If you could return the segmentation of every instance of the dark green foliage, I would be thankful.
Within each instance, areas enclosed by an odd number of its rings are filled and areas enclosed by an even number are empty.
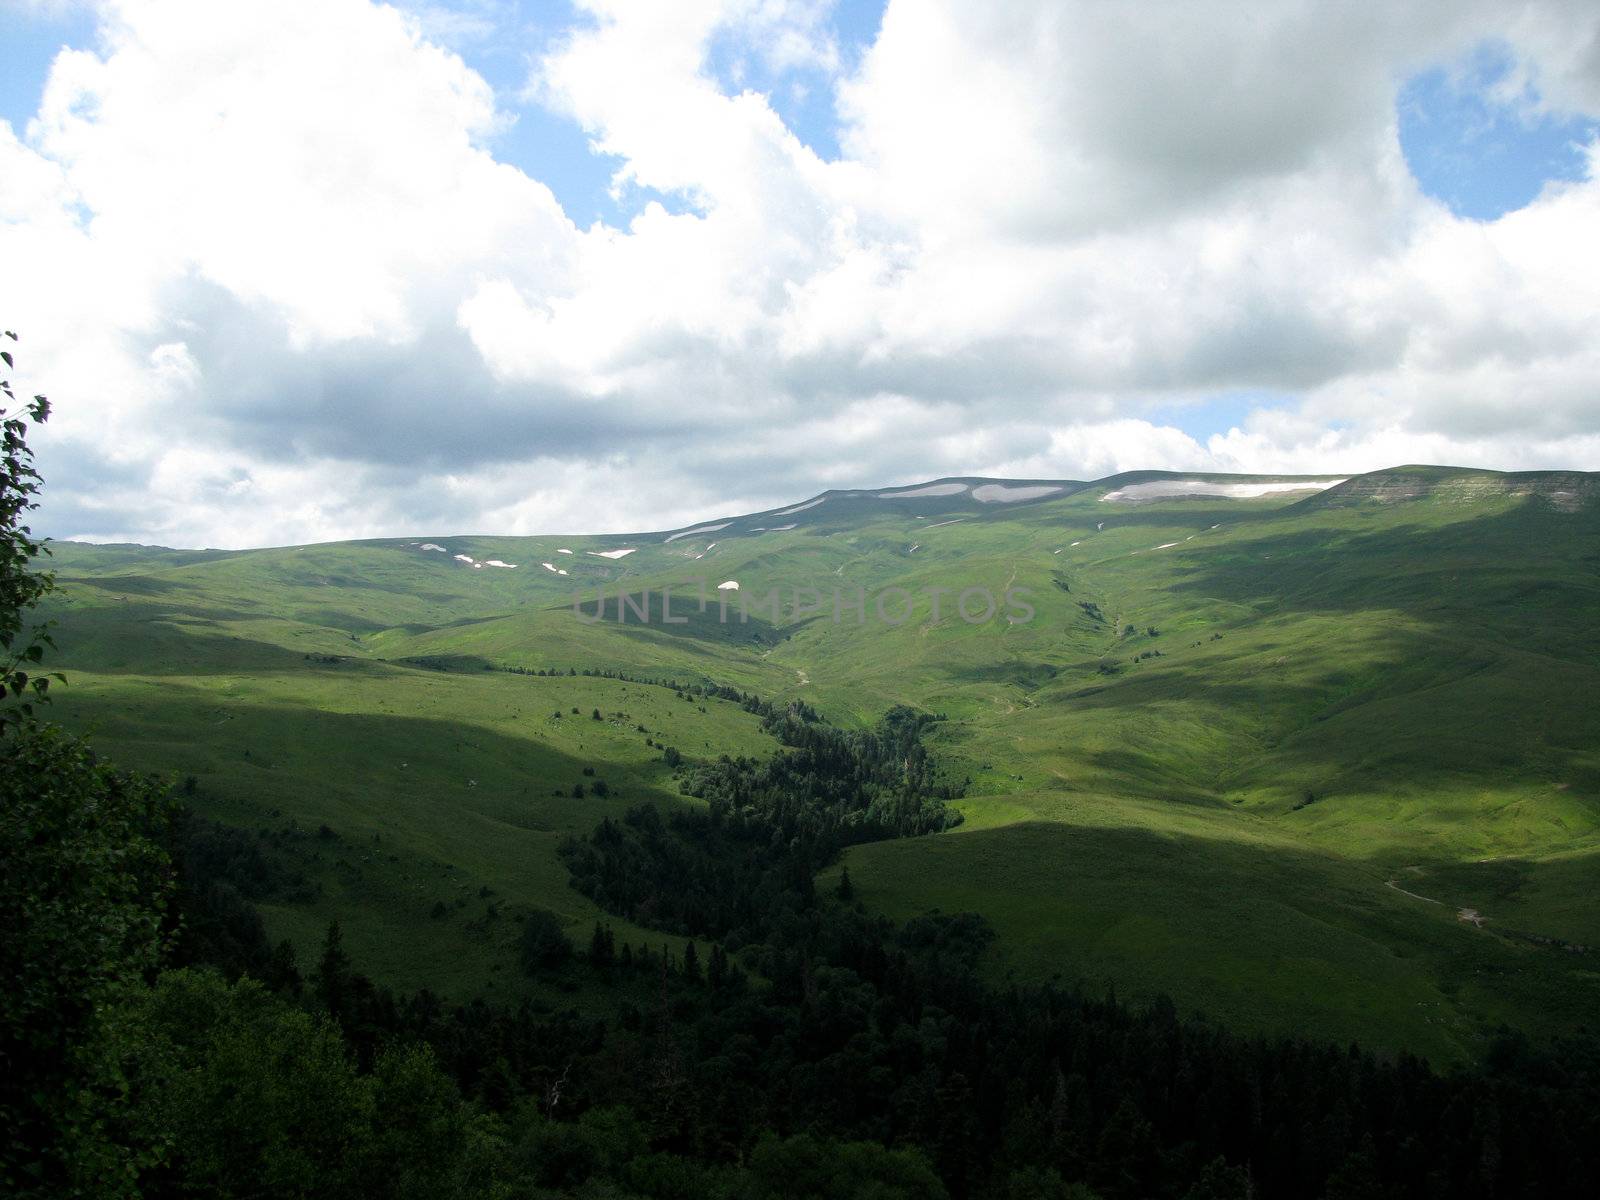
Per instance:
[[[342,933],[338,921],[332,921],[327,927],[318,963],[313,976],[315,994],[323,1009],[337,1021],[345,1018],[352,985],[352,972],[350,960],[342,946]]]
[[[589,950],[589,959],[594,966],[602,971],[609,970],[616,957],[614,932],[611,926],[596,922],[591,939]]]
[[[524,970],[530,974],[535,974],[560,965],[571,956],[572,946],[565,934],[563,924],[555,914],[543,909],[535,909],[525,916],[518,942],[519,958]]]
[[[303,981],[296,959],[295,951],[291,942],[284,938],[273,948],[267,967],[262,979],[271,990],[292,997],[299,997],[302,991]]]
[[[113,1004],[157,967],[170,871],[162,843],[170,809],[162,787],[112,770],[79,741],[53,729],[22,724],[0,742],[0,977],[0,1123],[8,1131],[0,1167],[0,1192],[69,1195],[80,1189],[117,1194],[125,1153],[109,1142],[103,1123],[121,1087]]]
[[[812,903],[812,876],[849,844],[938,831],[956,824],[960,817],[944,803],[960,789],[939,783],[921,742],[921,733],[935,719],[904,707],[892,709],[873,731],[839,731],[793,710],[770,711],[763,723],[790,751],[766,761],[724,758],[691,771],[685,789],[708,802],[706,811],[679,811],[665,818],[652,805],[634,807],[619,824],[608,819],[587,839],[568,841],[562,848],[576,887],[608,908],[637,921],[679,933],[724,936],[739,929],[749,933],[771,910],[802,910]]]
[[[177,889],[172,907],[182,918],[174,923],[170,962],[174,965],[206,964],[220,968],[231,978],[246,972],[264,979],[274,954],[255,904],[260,901],[305,895],[306,879],[282,861],[268,838],[200,817],[183,809],[171,821],[167,842],[175,870]]]
[[[168,972],[134,1009],[135,1047],[129,1069],[140,1089],[141,1102],[129,1115],[133,1142],[164,1147],[166,1164],[146,1180],[146,1194],[214,1196],[433,1198],[481,1194],[472,1182],[492,1172],[491,1147],[454,1085],[439,1069],[430,1050],[414,1045],[383,1051],[370,1072],[359,1072],[336,1026],[276,999],[250,980],[230,985],[211,973]]]
[[[776,1200],[942,1200],[948,1193],[923,1156],[907,1150],[892,1150],[871,1142],[830,1143],[805,1135],[784,1139],[769,1136],[760,1141],[751,1154],[750,1168],[755,1184],[754,1197]]]
[[[42,396],[35,396],[22,417],[12,414],[15,397],[8,375],[14,361],[8,347],[0,351],[6,374],[0,381],[0,483],[0,702],[0,735],[31,716],[33,701],[47,700],[50,677],[32,670],[53,643],[46,624],[29,624],[30,609],[54,588],[54,576],[32,570],[33,560],[50,552],[42,541],[34,539],[24,519],[36,506],[41,483],[26,436],[29,419],[40,425],[49,419],[49,402]],[[0,346],[17,341],[16,333],[4,331]]]
[[[1242,1169],[1228,1164],[1225,1160],[1219,1157],[1207,1165],[1201,1172],[1196,1182],[1184,1195],[1183,1200],[1249,1200],[1251,1191],[1248,1173]]]

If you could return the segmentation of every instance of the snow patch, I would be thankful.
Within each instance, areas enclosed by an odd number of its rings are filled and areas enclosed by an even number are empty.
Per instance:
[[[622,558],[634,552],[638,548],[627,548],[615,550],[597,552],[588,550],[585,554],[614,560]]]
[[[471,557],[465,554],[456,554],[453,558],[457,561],[475,565],[475,560]]]
[[[717,590],[739,590],[740,584],[734,580],[728,580],[717,585]]]
[[[1153,549],[1159,550],[1176,547],[1182,543],[1177,542],[1172,542],[1159,545]]]
[[[559,554],[571,555],[573,552],[572,550],[565,548],[558,548],[556,552]]]
[[[939,483],[903,490],[881,491],[875,494],[879,499],[892,499],[949,496],[967,492],[968,485],[961,483]]]
[[[716,532],[726,528],[732,522],[723,522],[723,523],[698,527],[672,534],[664,539],[664,543],[668,543],[684,537],[711,532]]]
[[[982,503],[1011,503],[1035,499],[1059,492],[1063,489],[1058,485],[1012,486],[997,484],[984,484],[972,490],[972,497]]]
[[[779,511],[772,515],[781,516],[791,515],[811,508],[821,504],[828,498],[825,496],[821,496],[814,499],[796,506]]]
[[[1139,502],[1186,496],[1195,496],[1237,499],[1250,499],[1275,494],[1299,492],[1319,492],[1343,483],[1345,478],[1286,482],[1254,483],[1231,483],[1200,480],[1165,480],[1136,484],[1114,490],[1101,497],[1101,502]]]
[[[510,563],[496,559],[486,560],[485,565],[491,567],[509,569],[516,569],[517,564]]]
[[[430,542],[428,543],[422,543],[419,548],[424,551],[448,552],[446,547]]]

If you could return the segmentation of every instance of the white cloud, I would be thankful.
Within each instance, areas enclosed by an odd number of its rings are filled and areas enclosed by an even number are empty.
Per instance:
[[[1581,3],[1361,6],[1306,2],[1232,6],[890,3],[879,40],[848,78],[823,4],[784,0],[702,0],[662,7],[600,0],[536,62],[528,95],[575,120],[620,165],[617,187],[662,193],[621,227],[575,228],[539,177],[495,161],[488,148],[507,120],[486,83],[445,46],[481,41],[503,16],[493,0],[392,9],[361,0],[116,2],[102,6],[99,44],[62,55],[25,137],[0,124],[0,312],[26,335],[20,366],[58,405],[43,441],[53,533],[242,545],[457,528],[510,531],[664,529],[792,501],[826,486],[880,486],[951,474],[1089,477],[1130,469],[1350,472],[1406,459],[1599,468],[1600,184],[1591,173],[1490,224],[1459,220],[1416,190],[1396,143],[1394,93],[1405,76],[1497,36],[1545,104],[1600,110],[1600,13]],[[836,80],[844,157],[824,162],[756,91],[727,91],[708,65],[714,44],[774,79],[801,70]],[[1244,388],[1291,395],[1297,403],[1202,442],[1150,415]]]

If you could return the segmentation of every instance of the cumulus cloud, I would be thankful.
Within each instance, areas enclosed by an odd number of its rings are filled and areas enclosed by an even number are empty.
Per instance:
[[[657,529],[793,500],[827,486],[885,486],[949,473],[1089,477],[1132,468],[1345,472],[1418,459],[1507,467],[1600,465],[1599,147],[1586,175],[1491,223],[1462,220],[1420,191],[1399,150],[1394,97],[1410,74],[1457,63],[1490,39],[1507,55],[1506,103],[1600,113],[1600,12],[1583,3],[1137,5],[891,0],[873,44],[846,55],[823,1],[700,0],[667,6],[586,0],[570,30],[527,48],[531,69],[521,97],[497,96],[456,50],[520,30],[498,0],[385,6],[364,0],[106,0],[94,44],[61,53],[27,129],[0,128],[0,312],[26,335],[20,366],[59,406],[41,442],[50,492],[43,523],[54,534],[230,546],[407,532]],[[578,122],[597,153],[613,156],[617,196],[655,196],[620,224],[574,225],[549,186],[559,164],[497,162],[494,148],[520,103]],[[823,158],[744,73],[831,80],[840,155]],[[1211,437],[1191,437],[1152,416],[1245,389],[1293,398]]]

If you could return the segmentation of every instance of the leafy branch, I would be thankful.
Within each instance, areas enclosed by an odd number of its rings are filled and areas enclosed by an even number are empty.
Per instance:
[[[47,702],[50,680],[64,681],[62,675],[38,673],[30,670],[42,662],[46,648],[54,649],[49,622],[31,622],[29,611],[55,587],[54,573],[33,570],[34,559],[51,554],[45,540],[35,538],[24,519],[37,505],[42,482],[26,439],[29,425],[47,422],[51,408],[45,396],[37,395],[17,413],[16,398],[9,376],[15,365],[9,344],[0,353],[7,375],[0,378],[5,407],[0,407],[0,701],[0,735],[32,717],[34,701]],[[3,342],[16,343],[18,335],[6,329]]]

